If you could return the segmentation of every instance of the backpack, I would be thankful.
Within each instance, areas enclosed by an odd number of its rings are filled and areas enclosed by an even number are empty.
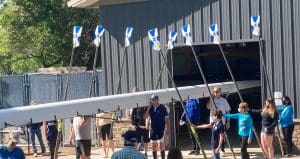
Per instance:
[[[194,124],[198,125],[200,122],[200,106],[197,100],[195,99],[189,99],[186,103],[185,108],[184,106],[185,110],[185,111],[190,119],[192,123],[193,124]],[[186,121],[187,123],[186,115],[184,112],[181,117],[182,122],[183,121]]]

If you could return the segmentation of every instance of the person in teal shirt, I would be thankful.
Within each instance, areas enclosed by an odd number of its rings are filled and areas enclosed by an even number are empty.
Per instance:
[[[238,119],[238,127],[239,125],[238,132],[239,136],[240,134],[241,140],[241,149],[242,159],[250,159],[249,153],[247,151],[248,144],[250,144],[252,140],[253,134],[253,123],[252,119],[248,113],[249,108],[247,103],[245,102],[243,102],[239,104],[239,112],[241,113],[231,114],[224,114],[224,116],[225,118]]]
[[[282,129],[283,134],[286,145],[286,151],[285,153],[286,157],[292,156],[292,136],[294,128],[293,115],[294,115],[293,108],[292,104],[289,97],[288,96],[284,96],[282,100],[282,106],[281,104],[278,108],[279,116],[279,120],[280,126]]]

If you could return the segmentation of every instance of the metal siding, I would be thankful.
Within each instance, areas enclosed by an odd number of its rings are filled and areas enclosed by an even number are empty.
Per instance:
[[[118,45],[120,41],[118,41],[119,37],[119,34],[111,34],[110,42],[111,44],[111,51],[112,59],[111,57],[112,68],[113,74],[117,74],[118,76],[113,76],[112,79],[114,87],[113,94],[116,94],[117,92],[118,81],[120,77],[119,76],[120,68],[119,63],[119,57],[120,53],[118,51]],[[111,31],[115,32],[119,32],[117,31],[122,29],[118,28],[120,27],[117,21],[113,21],[112,26],[109,28],[107,29],[111,29]]]
[[[211,25],[212,21],[211,23],[211,18],[210,18],[211,16],[210,5],[209,1],[205,1],[204,3],[208,4],[206,5],[201,6],[203,7],[203,25],[202,23],[203,28],[204,42],[209,42],[210,38],[209,37],[209,25]]]
[[[135,72],[135,53],[134,46],[135,48],[135,43],[134,43],[128,47],[127,50],[126,54],[127,54],[126,64],[126,68],[123,73],[127,75],[125,81],[125,77],[124,79],[123,88],[124,89],[123,93],[130,91],[135,85],[135,77],[136,79]],[[119,26],[123,26],[124,25],[123,35],[119,38],[120,40],[124,39],[125,35],[125,29],[127,26],[131,26],[135,29],[136,27],[136,21],[135,9],[134,7],[136,6],[127,6],[131,8],[129,9],[122,9],[122,6],[119,6],[121,7],[117,10],[124,10],[120,12],[119,11],[119,15],[122,15],[121,18],[119,25]],[[136,41],[133,38],[136,38],[135,31],[134,29],[133,32],[132,40]],[[128,5],[127,3],[126,6]]]
[[[230,40],[231,29],[229,28],[231,28],[230,19],[230,5],[229,0],[221,0],[221,7],[222,5],[221,11],[222,9],[221,14],[221,20],[222,18],[221,24],[222,24],[221,37],[222,40]]]
[[[136,42],[135,46],[136,56],[136,62],[137,76],[136,74],[137,80],[137,87],[141,88],[140,89],[140,90],[144,90],[144,81],[145,83],[144,76],[144,72],[143,55],[143,45],[142,40],[143,38],[137,35],[137,33],[143,35],[142,32],[142,25],[143,24],[139,23],[143,17],[142,16],[141,14],[137,14],[137,16],[136,18],[138,22],[135,26],[133,34],[133,40],[137,41]],[[141,4],[139,4],[135,7],[138,8],[142,7],[141,6]]]
[[[145,90],[151,90],[152,88],[152,63],[151,65],[152,53],[148,37],[147,32],[152,27],[150,22],[148,21],[154,17],[150,15],[152,14],[146,14],[142,16],[141,23],[143,26],[141,32],[144,32],[140,35],[144,35],[143,37],[143,41],[144,47],[143,45],[144,55],[144,63],[145,81]],[[141,9],[147,12],[149,10],[146,10],[147,6],[148,6],[149,8],[151,3],[146,3],[141,6]],[[151,8],[152,10],[152,7]]]
[[[292,39],[291,14],[291,1],[282,1],[282,18],[283,16],[282,20],[281,25],[282,23],[282,31],[283,37],[281,38],[286,39],[282,41],[283,43],[282,53],[284,62],[283,68],[284,72],[285,75],[283,76],[284,80],[283,82],[284,86],[284,90],[283,91],[285,95],[290,95],[288,96],[294,97],[293,84],[294,83],[293,79],[293,68],[294,70],[293,64],[293,60],[292,43]]]
[[[262,37],[264,40],[264,50],[263,54],[265,59],[264,59],[266,66],[266,68],[268,72],[271,88],[273,88],[273,83],[274,83],[272,79],[273,79],[272,68],[272,43],[271,38],[272,40],[272,35],[271,30],[272,32],[271,22],[272,18],[270,12],[270,1],[268,0],[263,0],[262,3],[261,23],[262,27]],[[265,93],[263,94],[265,97],[266,99],[268,96],[268,92],[266,87],[264,90]],[[265,84],[264,86],[266,86]]]
[[[117,89],[119,77],[119,74],[121,70],[121,66],[124,54],[125,54],[126,54],[124,58],[125,58],[121,80],[121,93],[127,93],[129,85],[128,79],[129,77],[127,69],[128,69],[128,59],[129,55],[128,52],[125,53],[125,30],[127,26],[132,26],[133,28],[131,21],[127,21],[124,19],[128,19],[128,14],[124,14],[123,16],[122,13],[130,12],[132,10],[126,10],[124,7],[120,6],[116,6],[118,7],[114,9],[114,12],[117,12],[117,16],[118,15],[122,15],[122,16],[113,17],[116,19],[115,22],[114,29],[115,29],[117,33],[116,37],[117,41],[117,43],[114,47],[117,49],[116,52],[118,58],[117,59],[113,59],[115,60],[114,65],[116,67],[118,67],[118,71],[119,71],[116,79],[114,83],[115,90],[116,90],[114,94],[118,93],[117,92]],[[133,46],[129,46],[130,49]]]
[[[300,59],[300,27],[299,29],[300,23],[300,1],[298,0],[293,0],[293,6],[291,10],[293,11],[293,19],[292,19],[294,31],[293,33],[294,37],[294,52],[295,56],[294,60],[294,64],[298,64]],[[295,69],[295,75],[294,88],[295,94],[294,98],[295,112],[297,113],[297,117],[300,117],[300,96],[299,98],[300,92],[300,69],[298,65],[294,65]]]
[[[211,4],[211,14],[212,12],[211,17],[212,22],[210,23],[214,24],[218,24],[220,30],[220,28],[222,28],[220,21],[220,12],[219,7],[220,9],[220,4],[219,0],[217,1],[212,1]]]
[[[281,10],[280,1],[282,0],[272,0],[272,6],[271,4],[272,10],[272,12],[273,20],[271,25],[273,26],[273,30],[272,35],[273,33],[273,38],[272,40],[274,48],[273,51],[274,56],[273,58],[274,64],[273,62],[274,72],[273,70],[274,76],[274,85],[274,90],[272,91],[281,91],[283,90],[282,79],[282,55],[282,48],[281,25],[281,17],[280,19]]]
[[[250,28],[250,23],[251,25],[250,21],[251,21],[250,17],[256,15],[260,15],[261,17],[260,7],[261,5],[260,0],[249,0],[250,8],[250,14],[248,18],[249,26],[248,25],[250,32],[250,37],[253,38],[252,35]]]
[[[147,35],[147,29],[154,27],[158,27],[161,38],[162,46],[166,44],[168,32],[176,29],[178,33],[177,39],[178,43],[183,43],[180,27],[184,24],[190,24],[192,28],[193,39],[195,43],[205,43],[209,42],[209,37],[208,26],[213,23],[217,23],[220,25],[221,39],[226,40],[236,40],[253,38],[250,31],[250,15],[261,15],[262,29],[262,36],[264,48],[263,53],[272,89],[284,92],[295,100],[295,105],[300,104],[300,99],[296,98],[299,94],[300,86],[300,77],[299,68],[294,66],[300,59],[299,39],[299,8],[300,2],[296,0],[291,1],[277,0],[192,0],[187,2],[179,0],[166,0],[164,1],[151,1],[111,6],[104,6],[100,8],[102,15],[102,23],[110,27],[116,27],[114,31],[106,33],[104,42],[105,48],[102,49],[104,58],[103,64],[106,69],[104,72],[105,80],[107,84],[108,93],[112,91],[112,87],[114,87],[110,81],[117,76],[116,71],[112,71],[113,65],[110,61],[110,54],[117,43],[109,43],[109,38],[115,36],[110,34],[116,34],[115,30],[120,29],[120,26],[112,26],[115,17],[119,16],[123,23],[126,21],[136,21],[134,33],[134,49],[128,51],[135,53],[135,60],[127,60],[131,66],[125,72],[131,72],[132,65],[136,67],[136,73],[132,72],[129,82],[134,81],[143,90],[148,90],[153,88],[159,72],[158,66],[161,62],[158,54],[153,52],[149,45],[149,41]],[[162,78],[163,87],[167,87],[169,80],[165,71]],[[264,81],[262,87],[263,99],[266,98],[267,89]],[[118,6],[124,11],[122,12],[114,11]],[[131,12],[124,12],[129,10]],[[117,40],[124,40],[119,38]]]
[[[178,0],[177,3],[174,3],[175,7],[174,8],[176,11],[176,13],[174,13],[174,19],[176,22],[176,27],[178,32],[177,41],[179,43],[184,43],[183,38],[181,32],[181,27],[185,24],[183,20],[183,15],[184,13],[182,9],[181,8],[181,3],[178,3]]]
[[[239,6],[240,0],[231,0],[231,12],[232,26],[231,24],[232,30],[232,39],[230,40],[235,40],[240,39],[240,22],[239,15],[240,17],[239,12]]]
[[[250,37],[250,20],[249,20],[251,15],[249,15],[250,10],[249,1],[251,0],[241,0],[241,25],[242,39],[249,39]]]

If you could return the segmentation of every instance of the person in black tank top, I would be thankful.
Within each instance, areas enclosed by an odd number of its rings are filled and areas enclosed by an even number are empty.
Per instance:
[[[54,159],[55,155],[54,153],[55,151],[56,141],[58,133],[57,125],[57,121],[55,120],[51,121],[45,122],[45,130],[46,138],[48,142],[49,150],[51,158],[52,159]]]

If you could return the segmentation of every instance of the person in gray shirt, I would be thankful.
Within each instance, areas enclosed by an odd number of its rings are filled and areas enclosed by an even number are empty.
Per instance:
[[[70,135],[70,139],[75,135],[76,144],[76,148],[78,152],[80,155],[80,159],[90,159],[91,149],[91,119],[92,118],[83,116],[73,117],[73,128]]]

